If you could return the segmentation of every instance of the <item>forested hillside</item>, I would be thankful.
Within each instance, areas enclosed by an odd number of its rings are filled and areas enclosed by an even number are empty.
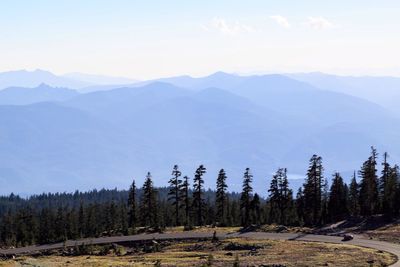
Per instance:
[[[152,174],[148,173],[142,186],[137,185],[134,180],[129,190],[95,190],[88,192],[62,193],[34,195],[25,199],[12,194],[0,198],[0,241],[3,246],[20,246],[38,243],[48,243],[86,237],[95,237],[105,235],[124,235],[136,233],[140,231],[162,231],[165,227],[183,225],[187,230],[195,226],[211,225],[222,226],[245,226],[272,223],[303,226],[318,226],[352,217],[364,217],[382,213],[389,220],[398,216],[400,207],[400,175],[398,166],[389,164],[387,152],[379,157],[375,148],[371,148],[371,154],[352,178],[350,184],[345,183],[341,174],[337,172],[329,179],[330,175],[324,173],[322,158],[314,154],[309,161],[307,176],[302,187],[295,193],[290,187],[286,168],[279,168],[264,187],[254,187],[252,171],[248,168],[244,169],[241,193],[230,193],[227,183],[230,179],[223,168],[215,177],[215,190],[206,190],[204,183],[204,174],[208,172],[206,166],[200,165],[195,171],[192,179],[182,174],[177,164],[172,169],[168,187],[158,188],[153,185]],[[382,165],[382,172],[378,174],[377,167]],[[265,200],[260,195],[268,195]]]

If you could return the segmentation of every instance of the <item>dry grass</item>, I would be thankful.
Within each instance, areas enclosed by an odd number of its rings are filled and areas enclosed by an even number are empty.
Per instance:
[[[260,228],[256,231],[265,232],[284,233],[312,233],[313,229],[312,228],[304,227],[283,226],[275,224],[268,224],[258,227]]]
[[[282,233],[312,233],[313,228],[303,227],[299,227],[283,226],[275,224],[267,224],[259,226],[250,229],[253,231],[265,232]],[[239,227],[220,227],[205,226],[201,227],[194,227],[190,232],[209,232],[211,233],[215,231],[218,233],[231,233],[238,232],[243,228]],[[180,226],[178,227],[169,227],[165,229],[164,233],[169,233],[184,232],[184,226]]]
[[[230,233],[237,232],[242,228],[240,227],[218,227],[204,226],[202,227],[195,227],[189,232],[208,232],[212,233],[212,232],[216,231],[219,233]],[[184,232],[184,228],[183,226],[180,226],[176,227],[168,227],[162,232],[166,233],[169,233]]]
[[[396,223],[397,224],[392,224],[384,226],[374,230],[370,230],[363,232],[363,234],[371,238],[379,240],[391,242],[396,243],[400,243],[400,224]]]
[[[364,266],[386,266],[395,261],[395,257],[391,254],[379,252],[375,250],[348,245],[318,243],[314,242],[262,240],[236,238],[238,239],[227,239],[214,244],[209,241],[195,242],[179,242],[171,243],[163,248],[161,252],[147,253],[135,253],[130,255],[118,256],[112,254],[105,256],[88,256],[66,257],[60,256],[26,257],[0,262],[0,266],[34,266],[53,267],[69,266],[73,267],[84,266],[98,267],[103,266],[153,266],[157,261],[161,261],[161,266],[204,266],[210,254],[214,257],[212,266],[232,266],[236,255],[239,255],[240,266],[258,266],[262,264],[280,264],[286,266]]]

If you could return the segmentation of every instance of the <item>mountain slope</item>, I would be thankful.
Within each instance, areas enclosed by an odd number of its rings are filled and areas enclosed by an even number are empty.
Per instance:
[[[396,77],[383,77],[361,76],[357,77],[347,76],[339,76],[320,73],[300,73],[296,74],[287,74],[287,76],[297,80],[306,82],[321,89],[348,94],[365,99],[379,104],[395,112],[400,115],[400,108],[398,104],[400,97],[400,78]]]
[[[159,79],[159,81],[170,83],[181,87],[193,89],[202,89],[210,87],[225,89],[233,87],[237,85],[248,77],[230,74],[223,72],[217,72],[208,76],[198,78],[194,78],[189,76],[182,76],[166,78]]]
[[[64,101],[78,95],[77,91],[66,88],[54,88],[49,86],[45,84],[41,84],[35,88],[13,87],[9,87],[3,90],[0,90],[0,105],[24,105],[31,104],[39,102],[52,101]]]

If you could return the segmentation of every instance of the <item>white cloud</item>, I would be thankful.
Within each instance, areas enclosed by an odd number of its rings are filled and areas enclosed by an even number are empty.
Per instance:
[[[313,29],[318,30],[320,30],[332,28],[334,27],[334,24],[325,18],[321,17],[308,17],[307,20],[306,24]]]
[[[270,16],[270,19],[274,20],[277,23],[281,26],[285,28],[290,28],[291,25],[290,24],[287,18],[279,15],[273,15],[275,16]]]
[[[242,33],[248,33],[255,32],[255,29],[250,26],[237,22],[229,22],[222,18],[221,18],[215,17],[217,18],[213,18],[211,22],[207,25],[201,25],[202,29],[208,31],[216,30],[224,34],[229,35],[234,35]]]

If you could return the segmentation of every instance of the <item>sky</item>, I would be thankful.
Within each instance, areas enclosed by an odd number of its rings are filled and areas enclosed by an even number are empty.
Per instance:
[[[0,5],[0,71],[45,69],[58,74],[73,72],[121,76],[137,79],[146,79],[186,74],[194,76],[200,76],[220,71],[244,74],[278,72],[306,72],[317,71],[348,75],[387,75],[400,76],[400,0],[338,0],[334,1],[312,0],[283,0],[277,1],[261,0],[257,1],[213,0],[192,1],[160,0],[137,1],[133,0],[56,0],[1,0]]]

